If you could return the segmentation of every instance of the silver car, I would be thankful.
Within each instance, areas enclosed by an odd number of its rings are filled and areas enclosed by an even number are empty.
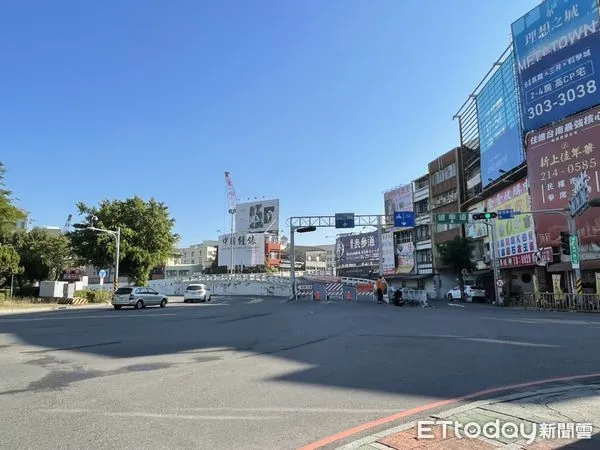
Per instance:
[[[164,309],[168,302],[168,296],[160,294],[152,288],[136,286],[120,287],[113,296],[112,304],[115,309],[120,309],[124,306],[132,306],[139,309],[149,306],[159,306]]]
[[[189,284],[184,292],[184,303],[191,302],[200,301],[205,302],[211,302],[211,296],[210,289],[204,284]]]

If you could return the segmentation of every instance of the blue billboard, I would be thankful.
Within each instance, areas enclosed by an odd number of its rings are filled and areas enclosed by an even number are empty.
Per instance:
[[[517,103],[518,93],[514,61],[514,57],[511,53],[478,94],[476,99],[481,159],[481,171],[482,187],[486,186],[501,176],[503,172],[507,172],[521,164],[524,160],[524,155],[521,134],[521,126],[518,101]]]
[[[600,103],[599,77],[600,65],[600,24],[598,12],[597,0],[546,0],[511,25],[518,75],[524,132],[539,128],[596,105]]]

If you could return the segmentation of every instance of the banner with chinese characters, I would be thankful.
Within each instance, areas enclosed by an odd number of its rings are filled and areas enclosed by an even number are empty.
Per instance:
[[[537,129],[594,106],[600,103],[600,25],[597,0],[546,0],[512,24],[513,44],[520,86],[523,129],[529,131]]]
[[[230,266],[233,257],[233,265],[250,267],[265,264],[265,238],[264,233],[236,233],[230,234],[219,236],[218,253],[218,266]]]
[[[405,211],[414,211],[413,202],[413,188],[412,184],[406,184],[390,191],[384,193],[384,210],[386,217],[389,217],[388,222],[393,225],[393,219],[392,219],[394,212]]]
[[[536,210],[566,208],[573,193],[573,187],[576,177],[585,169],[590,177],[590,198],[600,197],[600,175],[599,171],[600,153],[600,106],[529,134],[526,141],[526,149],[532,208]],[[560,231],[567,231],[567,222],[565,217],[557,214],[536,214],[535,221],[538,246],[560,246]],[[581,244],[600,243],[600,208],[590,208],[576,219],[577,229]]]
[[[353,264],[371,262],[378,262],[379,256],[379,245],[377,232],[370,232],[361,234],[342,236],[336,239],[336,258],[339,265]]]
[[[553,292],[555,294],[555,298],[563,300],[563,294],[561,286],[561,275],[559,274],[552,274]]]
[[[413,271],[415,264],[415,250],[414,246],[412,242],[406,242],[402,243],[396,243],[396,274],[407,274]]]
[[[533,214],[520,214],[511,219],[501,220],[495,219],[498,255],[500,259],[500,267],[504,268],[535,265],[536,261],[534,256],[537,249],[534,227]],[[487,210],[491,212],[506,209],[525,212],[531,211],[526,177],[518,182],[506,188],[495,195],[487,199]]]
[[[394,252],[394,236],[393,232],[382,233],[383,271],[384,275],[394,274],[396,269],[396,264]]]

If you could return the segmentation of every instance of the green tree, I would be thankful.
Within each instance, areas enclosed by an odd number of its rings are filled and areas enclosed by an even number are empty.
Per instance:
[[[15,249],[11,246],[5,245],[0,245],[0,287],[6,284],[6,282],[10,279],[12,275],[16,275],[22,273],[23,269],[20,265],[20,259],[19,255]]]
[[[455,238],[447,242],[437,246],[443,264],[451,269],[452,272],[457,275],[459,281],[461,296],[462,299],[464,296],[464,283],[463,270],[470,272],[476,267],[472,259],[472,253],[473,251],[471,239],[459,236],[456,236]]]
[[[147,202],[137,196],[124,200],[104,200],[98,206],[92,207],[82,203],[76,205],[86,224],[92,224],[96,227],[111,230],[121,229],[120,258],[120,274],[125,275],[136,284],[145,285],[154,267],[164,264],[171,255],[179,236],[173,232],[174,220],[170,215],[166,205],[153,199]],[[85,229],[78,229],[69,234],[74,251],[84,262],[100,267],[114,266],[115,252],[115,238],[108,234]]]
[[[10,228],[14,228],[16,221],[23,218],[24,214],[17,208],[13,204],[11,197],[13,193],[5,188],[4,179],[4,175],[6,170],[2,162],[0,162],[0,229]]]
[[[70,245],[70,241],[65,235],[59,234],[55,234],[47,230],[39,228],[35,228],[28,232],[22,231],[15,232],[12,236],[11,241],[20,258],[20,264],[24,267],[23,276],[27,281],[32,282],[46,280],[58,280],[63,269],[69,266],[73,263],[73,256]]]

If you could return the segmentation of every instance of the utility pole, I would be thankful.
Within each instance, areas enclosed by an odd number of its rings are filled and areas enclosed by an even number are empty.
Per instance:
[[[382,221],[382,217],[380,214],[378,217],[378,224],[377,228],[379,247],[379,275],[383,277],[383,259],[382,242],[383,226]]]

